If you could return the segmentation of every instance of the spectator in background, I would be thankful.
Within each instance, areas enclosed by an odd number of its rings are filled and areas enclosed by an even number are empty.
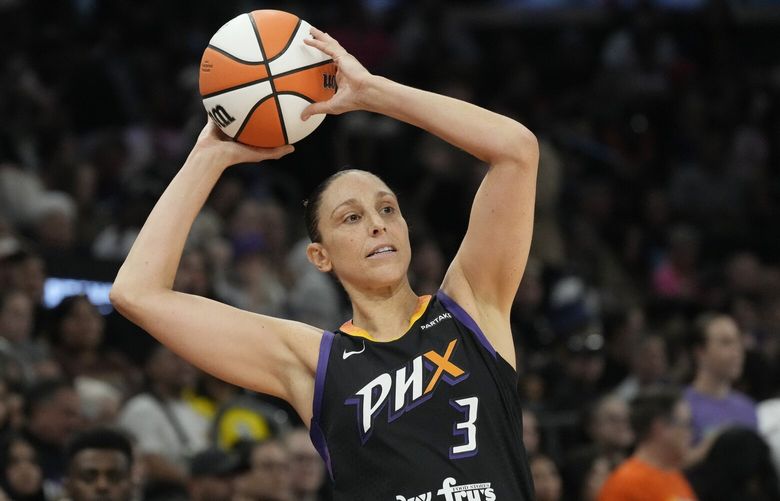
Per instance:
[[[17,381],[8,373],[9,367],[5,364],[6,360],[0,359],[0,437],[12,432],[20,431],[24,421],[23,412],[24,402],[21,389]]]
[[[589,407],[583,419],[583,428],[588,439],[588,443],[572,451],[565,456],[563,476],[567,493],[576,494],[582,498],[594,501],[607,476],[615,466],[621,463],[627,458],[634,441],[634,434],[630,424],[629,406],[624,400],[617,396],[610,394],[599,399]]]
[[[565,492],[570,495],[570,499],[585,501],[596,501],[600,491],[612,471],[617,465],[595,450],[591,449],[577,457],[576,462],[570,462],[567,466],[564,477]]]
[[[528,408],[522,408],[523,439],[523,443],[527,455],[531,456],[539,452],[541,439],[539,427],[539,420],[535,412]]]
[[[133,460],[132,446],[128,437],[116,430],[109,428],[93,428],[77,434],[69,444],[66,451],[67,465],[67,476],[65,480],[65,489],[71,501],[131,501],[133,492],[132,476]]]
[[[0,499],[3,499],[2,492],[12,501],[45,501],[43,486],[43,474],[35,450],[27,440],[18,434],[10,434],[0,441],[0,465],[2,469],[0,473]]]
[[[727,426],[736,425],[757,429],[757,416],[755,403],[747,396],[733,389],[733,385],[741,376],[745,355],[745,351],[741,334],[735,322],[730,316],[716,313],[705,313],[696,320],[693,328],[692,349],[696,364],[696,374],[692,383],[685,391],[685,397],[691,407],[693,419],[693,436],[695,445],[708,436]]]
[[[150,482],[171,482],[182,486],[186,485],[187,468],[192,455],[205,448],[207,444],[208,421],[193,410],[182,397],[183,389],[191,384],[195,372],[191,366],[162,345],[158,345],[151,354],[146,364],[147,390],[130,399],[121,410],[118,424],[135,437]]]
[[[647,335],[637,340],[632,348],[630,370],[629,375],[614,389],[614,393],[627,402],[634,398],[642,389],[667,382],[668,364],[665,339],[658,335]]]
[[[52,311],[49,331],[54,355],[67,377],[72,378],[86,376],[106,381],[126,395],[130,395],[140,388],[141,374],[122,354],[104,347],[105,329],[105,321],[86,295],[75,295],[64,298]]]
[[[693,300],[699,291],[698,262],[700,246],[700,237],[694,229],[686,226],[677,226],[670,231],[668,253],[659,263],[652,273],[652,280],[654,291],[659,297],[684,301]]]
[[[44,380],[33,385],[25,394],[25,436],[36,450],[45,480],[52,490],[58,491],[65,473],[66,460],[65,455],[65,447],[72,437],[82,426],[79,397],[71,384],[61,380]]]
[[[37,336],[43,328],[47,312],[43,304],[44,285],[46,276],[46,268],[44,260],[37,254],[27,250],[20,250],[5,258],[4,262],[7,268],[8,289],[17,289],[26,294],[33,306],[33,320],[32,333]]]
[[[530,458],[529,464],[536,494],[536,501],[559,501],[563,499],[562,483],[558,468],[550,457],[540,454],[536,454]]]
[[[611,464],[619,464],[625,460],[634,441],[634,435],[630,422],[630,413],[628,404],[620,398],[614,395],[608,395],[601,398],[594,403],[586,414],[584,422],[584,427],[590,442],[589,448],[594,450],[610,460]]]
[[[0,292],[0,353],[14,360],[21,370],[21,375],[25,383],[30,384],[42,375],[55,376],[58,370],[48,358],[48,351],[45,345],[33,339],[33,328],[34,322],[33,305],[28,296],[18,289],[11,289]]]
[[[198,453],[191,459],[189,473],[188,489],[191,501],[231,501],[233,494],[233,478],[237,471],[239,464],[239,458],[235,455],[215,448],[205,450]]]
[[[691,409],[680,393],[667,389],[650,389],[642,392],[631,402],[631,421],[637,440],[637,447],[633,455],[616,469],[608,478],[598,496],[598,501],[667,500],[692,501],[696,499],[691,487],[680,471],[689,452],[691,437]]]
[[[317,501],[319,492],[325,483],[326,479],[325,472],[325,464],[313,445],[307,429],[300,427],[292,430],[282,437],[290,456],[290,473],[293,498],[297,501]]]
[[[243,455],[244,473],[237,476],[234,484],[235,488],[233,501],[299,501],[293,496],[290,471],[290,455],[279,438],[272,438],[262,442],[245,443],[238,447]]]
[[[772,463],[769,447],[754,430],[743,428],[730,428],[717,435],[705,458],[688,470],[687,476],[700,501],[767,501],[780,500],[780,485]]]

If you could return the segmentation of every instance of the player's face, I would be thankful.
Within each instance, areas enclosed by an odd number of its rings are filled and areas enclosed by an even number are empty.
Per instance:
[[[74,457],[66,484],[69,495],[73,501],[130,501],[132,493],[132,485],[129,465],[127,459],[121,452],[113,450],[89,449],[84,449]]]
[[[319,226],[323,242],[312,244],[309,249],[309,259],[323,272],[334,270],[342,282],[363,289],[380,289],[393,286],[405,279],[411,256],[407,224],[401,214],[395,195],[378,177],[366,172],[350,172],[335,179],[325,191],[319,209]]]

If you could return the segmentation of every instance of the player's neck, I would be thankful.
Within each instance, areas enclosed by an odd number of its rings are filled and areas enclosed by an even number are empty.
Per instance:
[[[353,312],[353,325],[365,330],[375,339],[382,341],[392,340],[396,338],[407,330],[409,320],[416,310],[418,303],[418,297],[411,288],[408,281],[404,281],[396,287],[382,291],[358,292],[350,293]]]

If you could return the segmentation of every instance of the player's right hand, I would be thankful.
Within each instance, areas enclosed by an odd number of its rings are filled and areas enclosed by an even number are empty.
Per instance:
[[[246,145],[235,141],[221,131],[209,117],[206,124],[197,139],[193,152],[213,154],[215,161],[220,163],[220,167],[226,168],[232,165],[243,163],[255,163],[265,160],[278,159],[294,151],[294,146],[286,145],[274,148],[262,148]]]

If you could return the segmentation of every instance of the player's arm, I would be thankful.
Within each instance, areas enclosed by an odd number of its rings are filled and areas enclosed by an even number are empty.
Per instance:
[[[442,290],[450,295],[479,322],[492,344],[511,363],[514,359],[514,348],[508,324],[509,312],[526,264],[531,242],[537,166],[539,153],[536,138],[527,128],[514,120],[459,100],[405,86],[369,73],[332,38],[318,30],[311,30],[315,40],[306,42],[329,54],[338,65],[337,80],[339,90],[331,100],[311,105],[304,113],[340,113],[356,109],[362,109],[383,114],[422,128],[487,163],[490,167],[474,199],[467,233],[457,254],[446,275]]]
[[[287,400],[306,418],[310,412],[313,380],[310,376],[315,372],[321,331],[301,323],[250,313],[201,297],[173,291],[172,286],[186,239],[193,222],[223,170],[233,164],[279,158],[293,150],[291,146],[269,149],[252,148],[226,139],[209,120],[188,158],[154,207],[117,275],[110,294],[111,301],[120,312],[188,361],[224,380],[253,390],[278,396]]]

